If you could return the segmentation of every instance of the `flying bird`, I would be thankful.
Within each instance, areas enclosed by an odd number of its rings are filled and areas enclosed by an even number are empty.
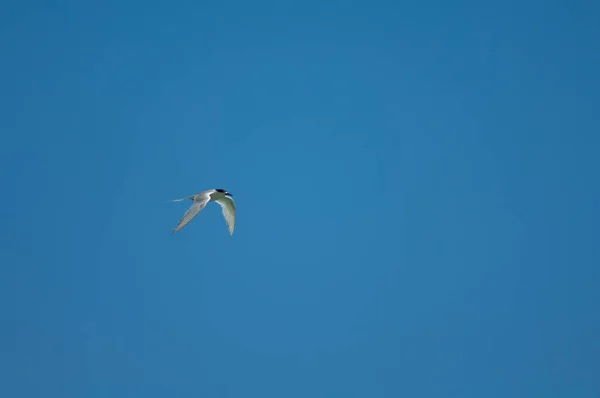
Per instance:
[[[212,189],[203,191],[188,197],[172,200],[172,202],[177,202],[187,200],[191,200],[194,202],[180,220],[176,227],[172,230],[172,235],[184,227],[206,206],[208,202],[213,201],[217,203],[221,206],[223,215],[227,225],[230,236],[233,234],[235,223],[235,216],[236,210],[234,201],[230,193],[222,189]]]

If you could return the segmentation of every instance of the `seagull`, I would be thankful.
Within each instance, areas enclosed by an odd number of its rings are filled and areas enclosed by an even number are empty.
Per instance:
[[[200,192],[191,196],[179,199],[173,200],[170,202],[177,202],[187,200],[191,200],[194,202],[180,220],[176,227],[172,230],[172,235],[184,227],[205,207],[208,202],[213,201],[217,203],[221,206],[223,215],[227,225],[230,236],[233,234],[235,223],[235,218],[236,208],[231,194],[225,190],[221,189],[212,189]]]

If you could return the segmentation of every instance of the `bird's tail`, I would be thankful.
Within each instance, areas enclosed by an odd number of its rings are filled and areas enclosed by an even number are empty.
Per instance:
[[[187,197],[173,200],[169,200],[166,202],[177,202],[187,200],[193,200],[194,196],[191,196]]]

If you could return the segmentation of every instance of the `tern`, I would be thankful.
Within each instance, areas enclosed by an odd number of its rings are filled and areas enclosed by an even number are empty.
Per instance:
[[[184,198],[172,200],[172,202],[177,202],[187,200],[191,200],[194,202],[180,220],[176,227],[172,230],[172,235],[184,227],[206,206],[208,202],[213,201],[217,203],[221,206],[223,215],[227,225],[230,236],[233,234],[235,223],[236,210],[234,201],[231,194],[225,190],[221,189],[209,189]]]

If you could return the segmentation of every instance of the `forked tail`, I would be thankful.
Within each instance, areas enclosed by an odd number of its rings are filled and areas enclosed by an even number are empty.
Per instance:
[[[177,202],[187,200],[194,200],[194,196],[191,196],[187,197],[173,200],[169,200],[166,202]]]

